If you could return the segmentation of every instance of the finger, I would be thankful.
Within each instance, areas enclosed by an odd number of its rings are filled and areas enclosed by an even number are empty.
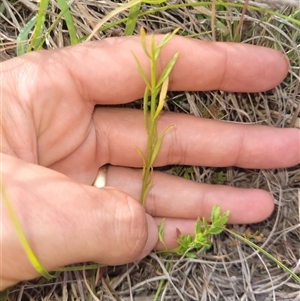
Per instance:
[[[243,223],[243,224],[260,222],[268,217],[273,212],[274,204],[270,194],[265,191],[257,189],[245,189],[219,185],[210,185],[187,180],[182,178],[159,172],[153,172],[152,185],[145,204],[147,213],[155,217],[162,217],[182,219],[195,219],[204,217],[210,221],[210,214],[213,206],[218,204],[223,211],[229,210],[230,212],[228,223]],[[125,192],[130,195],[135,199],[139,199],[141,192],[141,171],[134,169],[109,166],[107,174],[107,185],[113,186]]]
[[[282,81],[286,75],[288,68],[287,60],[282,53],[266,48],[243,44],[205,42],[176,36],[163,48],[158,64],[158,74],[177,51],[179,53],[179,57],[170,77],[170,90],[220,90],[242,92],[264,91],[274,87]],[[83,44],[76,48],[76,59],[71,57],[70,70],[79,79],[83,89],[88,91],[89,98],[99,103],[120,103],[129,102],[142,96],[145,85],[137,69],[132,53],[138,58],[145,72],[149,76],[149,60],[143,52],[140,37],[127,37],[125,38],[109,39],[96,43]],[[157,43],[163,36],[156,36]],[[82,68],[81,61],[85,61],[85,68]],[[90,79],[93,73],[93,80]]]
[[[65,176],[39,166],[27,164],[17,159],[3,155],[3,176],[6,189],[27,239],[39,261],[43,264],[46,269],[51,270],[61,266],[79,262],[92,261],[111,265],[128,263],[145,256],[153,249],[157,241],[157,227],[152,217],[145,214],[145,210],[133,198],[118,190],[106,188],[100,189],[75,183]],[[3,208],[2,218],[1,255],[3,259],[1,269],[1,277],[4,278],[3,286],[7,286],[19,281],[33,278],[38,276],[37,272],[31,266],[22,248],[10,221],[5,208]]]
[[[26,81],[26,87],[31,91],[37,91],[36,82],[40,82],[38,91],[48,91],[54,96],[58,96],[62,99],[69,99],[70,95],[79,94],[82,100],[88,103],[111,104],[129,102],[142,96],[145,86],[136,66],[132,53],[136,55],[145,71],[149,75],[149,61],[143,52],[140,37],[123,37],[119,38],[111,38],[96,42],[85,43],[69,48],[52,51],[33,53],[26,55],[14,60],[14,66],[18,67],[25,63],[27,70],[31,65],[30,76],[30,81]],[[244,44],[207,42],[175,36],[162,50],[157,69],[159,73],[176,52],[179,52],[179,57],[170,77],[170,90],[214,90],[218,89],[228,91],[242,92],[265,91],[279,84],[285,78],[288,68],[288,62],[282,53],[266,48]],[[40,81],[41,76],[46,73],[49,80],[45,81]],[[12,62],[3,65],[3,70],[11,66]],[[163,37],[159,35],[155,37],[157,42]],[[51,91],[55,85],[56,91]],[[60,78],[64,78],[63,85]],[[19,69],[15,68],[18,75]],[[37,66],[43,66],[42,70]]]
[[[159,136],[167,128],[172,127],[164,136],[159,153],[155,162],[156,166],[175,164],[181,164],[207,166],[237,166],[247,168],[278,168],[292,166],[300,163],[300,129],[285,129],[273,128],[265,126],[240,124],[204,119],[188,115],[169,113],[162,113],[158,120]],[[102,164],[109,162],[114,165],[137,167],[142,167],[142,160],[135,147],[139,148],[146,157],[147,143],[147,137],[144,126],[143,113],[138,110],[127,109],[101,108],[95,112],[94,120],[98,136],[97,153]]]

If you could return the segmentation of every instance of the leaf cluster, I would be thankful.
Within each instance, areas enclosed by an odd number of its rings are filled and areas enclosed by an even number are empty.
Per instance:
[[[225,225],[227,221],[229,216],[229,212],[228,210],[222,214],[221,213],[219,205],[215,205],[212,210],[211,215],[211,222],[209,225],[204,216],[202,219],[198,218],[195,224],[194,235],[186,235],[179,233],[177,241],[178,241],[178,245],[175,249],[169,250],[165,250],[162,252],[173,253],[180,255],[183,255],[189,258],[196,258],[195,251],[199,250],[203,248],[206,250],[211,247],[211,235],[216,235],[221,233],[225,229]],[[163,240],[163,225],[161,225],[159,229],[159,238],[165,247]]]

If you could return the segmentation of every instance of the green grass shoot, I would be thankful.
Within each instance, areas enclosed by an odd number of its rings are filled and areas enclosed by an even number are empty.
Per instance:
[[[298,276],[291,270],[278,260],[272,255],[265,250],[254,243],[250,240],[227,228],[223,230],[225,230],[233,236],[244,242],[256,250],[263,254],[274,262],[287,273],[299,283],[300,283],[300,277]]]
[[[39,9],[38,14],[33,16],[25,25],[20,32],[17,38],[17,55],[19,56],[28,52],[32,51],[36,51],[40,49],[45,41],[45,39],[51,31],[51,27],[48,31],[46,35],[43,34],[47,8],[50,0],[41,0],[39,3]],[[64,0],[56,0],[61,12],[56,19],[55,24],[57,23],[62,16],[64,16],[70,39],[71,45],[75,45],[79,42],[77,37],[75,28],[72,17],[70,12],[68,3]],[[32,36],[29,44],[26,50],[26,44],[28,40],[29,35],[33,28],[34,28]]]
[[[125,35],[129,35],[133,34],[136,25],[137,19],[143,16],[149,15],[168,10],[175,10],[179,8],[183,8],[203,6],[208,6],[212,4],[212,1],[202,1],[174,4],[161,5],[157,7],[153,7],[143,12],[140,11],[141,4],[144,3],[153,5],[166,3],[166,0],[149,0],[145,1],[141,0],[132,0],[127,3],[121,5],[106,16],[97,24],[90,35],[82,37],[78,40],[74,24],[68,4],[65,0],[58,0],[57,3],[61,11],[54,22],[50,26],[45,34],[43,34],[46,14],[49,0],[41,0],[39,3],[39,9],[37,15],[33,16],[24,26],[20,32],[17,41],[18,55],[20,55],[33,50],[40,50],[47,37],[55,27],[61,17],[64,15],[69,34],[71,45],[84,41],[89,41],[98,32],[110,29],[117,25],[124,23],[125,25]],[[299,15],[299,10],[288,16],[280,13],[274,10],[263,8],[248,4],[247,9],[250,11],[254,11],[261,12],[267,16],[275,16],[291,23],[297,26],[300,26]],[[237,9],[244,9],[244,3],[225,2],[222,0],[215,0],[214,3],[217,10],[225,8],[233,7]],[[108,21],[126,9],[130,9],[127,18],[120,18],[108,24],[103,25]],[[216,29],[222,31],[227,25],[222,23],[224,21],[215,19]],[[26,50],[25,47],[30,33],[35,26],[32,36],[29,39],[30,43]],[[233,23],[233,32],[236,28],[236,23]],[[228,40],[226,36],[224,40]],[[233,40],[232,36],[229,40]]]
[[[87,37],[86,41],[89,41],[107,21],[119,14],[121,12],[125,10],[130,8],[135,7],[132,12],[135,17],[131,18],[133,19],[127,18],[128,25],[127,28],[127,34],[128,34],[133,31],[136,21],[137,16],[135,16],[137,8],[139,8],[141,4],[141,3],[156,4],[164,3],[167,0],[131,0],[131,1],[125,4],[123,4],[119,7],[115,9],[106,16],[96,25],[91,34]]]
[[[39,7],[39,8],[36,21],[35,26],[31,40],[27,50],[27,52],[37,49],[41,42],[42,37],[44,28],[44,26],[46,15],[47,7],[48,9],[49,0],[40,0]]]
[[[60,9],[63,14],[68,30],[69,35],[71,43],[71,45],[75,45],[78,44],[78,40],[75,27],[74,25],[72,16],[70,12],[68,2],[65,0],[56,0],[57,3]]]
[[[40,275],[47,279],[51,279],[55,277],[55,276],[49,274],[46,270],[38,260],[32,250],[29,244],[23,231],[14,209],[10,200],[7,193],[3,183],[2,176],[1,178],[1,189],[2,199],[7,210],[7,212],[20,242],[28,258],[32,265]]]
[[[155,44],[155,40],[154,35],[151,35],[150,40],[150,49],[148,50],[146,38],[146,33],[142,27],[140,32],[141,38],[141,43],[144,51],[150,62],[150,82],[148,79],[137,57],[133,54],[139,73],[145,84],[145,89],[143,101],[144,122],[147,134],[147,152],[146,157],[138,147],[136,148],[143,161],[142,186],[142,190],[140,198],[140,203],[144,205],[148,192],[151,187],[151,182],[154,162],[159,152],[162,141],[166,133],[170,130],[172,126],[168,127],[159,137],[157,127],[157,119],[163,108],[167,93],[169,80],[169,76],[177,60],[179,53],[175,53],[174,55],[166,65],[158,78],[157,77],[157,62],[162,49],[178,31],[179,29],[174,30],[173,32],[165,35],[157,46]]]
[[[140,12],[141,4],[142,4],[141,2],[131,7],[129,11],[128,19],[126,23],[126,28],[125,26],[124,34],[127,36],[132,35],[134,32],[135,27],[137,22],[139,13]]]

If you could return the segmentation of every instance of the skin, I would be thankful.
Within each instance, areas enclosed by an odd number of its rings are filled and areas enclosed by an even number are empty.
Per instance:
[[[143,96],[144,85],[139,75],[131,52],[136,53],[146,71],[149,67],[138,37],[125,37],[93,42],[59,50],[32,53],[1,63],[2,141],[1,145],[3,182],[28,240],[36,256],[48,271],[75,262],[93,261],[111,265],[123,264],[142,258],[155,248],[159,249],[157,227],[162,217],[167,217],[165,228],[165,241],[170,249],[176,245],[176,227],[183,233],[193,233],[194,221],[198,216],[208,218],[213,205],[218,202],[222,210],[231,210],[229,223],[252,223],[260,221],[269,216],[273,209],[272,197],[265,191],[254,189],[241,189],[223,186],[213,186],[188,181],[158,172],[154,172],[153,185],[144,209],[138,202],[141,185],[141,159],[133,146],[146,150],[146,141],[142,111],[120,108],[95,107],[96,104],[115,104],[128,103]],[[280,168],[299,164],[299,129],[279,129],[256,125],[249,125],[221,122],[172,113],[163,113],[159,118],[158,124],[160,133],[169,126],[174,125],[164,139],[155,166],[173,164],[189,164],[208,166],[238,166],[244,168]],[[180,51],[180,56],[170,78],[170,90],[219,90],[244,92],[265,91],[279,84],[287,74],[288,64],[283,54],[273,50],[248,45],[202,42],[175,36],[163,50],[159,63],[160,71],[175,52]],[[6,209],[1,201],[2,227],[1,247],[2,251],[2,267],[0,271],[0,290],[21,281],[34,278],[38,276],[26,257],[8,217]],[[107,177],[107,187],[100,189],[91,186],[99,167],[110,162]]]

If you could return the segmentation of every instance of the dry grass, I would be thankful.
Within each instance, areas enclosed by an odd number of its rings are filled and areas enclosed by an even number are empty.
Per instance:
[[[212,251],[199,254],[198,259],[182,259],[178,258],[166,259],[153,253],[144,260],[121,267],[114,267],[84,272],[64,272],[53,282],[38,281],[23,283],[11,289],[8,300],[94,300],[86,287],[87,282],[99,300],[153,300],[160,282],[164,280],[159,300],[300,300],[300,283],[296,283],[270,260],[256,252],[248,246],[235,240],[226,233],[214,238]],[[186,92],[169,94],[167,109],[203,117],[240,122],[265,124],[276,127],[300,127],[300,29],[290,21],[248,9],[244,17],[240,41],[257,45],[280,49],[290,58],[290,73],[281,85],[269,92],[254,94],[239,94],[219,92],[195,93]],[[287,169],[269,170],[249,170],[234,168],[213,169],[194,166],[190,176],[192,180],[208,183],[215,183],[223,172],[224,184],[240,187],[255,187],[265,189],[273,195],[276,206],[274,214],[266,221],[253,225],[239,225],[232,227],[239,233],[252,234],[252,239],[282,262],[300,274],[300,233],[298,192],[300,188],[300,175],[299,166]],[[237,23],[241,17],[242,9],[233,7],[222,10],[212,11],[210,5],[202,8],[178,8],[140,17],[138,27],[143,26],[150,32],[168,32],[179,26],[185,35],[194,35],[199,39],[225,41],[233,40]],[[37,6],[36,1],[23,0],[15,1],[4,0],[1,8],[0,31],[1,43],[7,43],[1,53],[2,60],[15,56],[15,43],[18,32],[36,12]],[[117,6],[117,2],[93,0],[74,0],[70,7],[79,38],[89,34],[93,26],[105,15]],[[60,19],[52,34],[48,37],[45,47],[49,49],[68,46],[70,42],[65,27],[64,21]],[[298,1],[273,1],[277,11],[287,16],[296,12],[296,8],[281,3],[293,5]],[[99,34],[102,38],[122,35],[124,28],[122,24]],[[47,19],[47,26],[51,25],[58,13],[56,2],[52,0]],[[261,8],[272,1],[256,1]],[[214,36],[211,31],[211,16],[214,17]],[[177,168],[177,173],[183,173],[184,169]],[[169,1],[169,3],[181,3],[177,0]],[[148,10],[147,5],[143,5],[143,10]],[[298,20],[300,20],[300,13],[298,8]],[[126,17],[126,13],[118,17]]]

